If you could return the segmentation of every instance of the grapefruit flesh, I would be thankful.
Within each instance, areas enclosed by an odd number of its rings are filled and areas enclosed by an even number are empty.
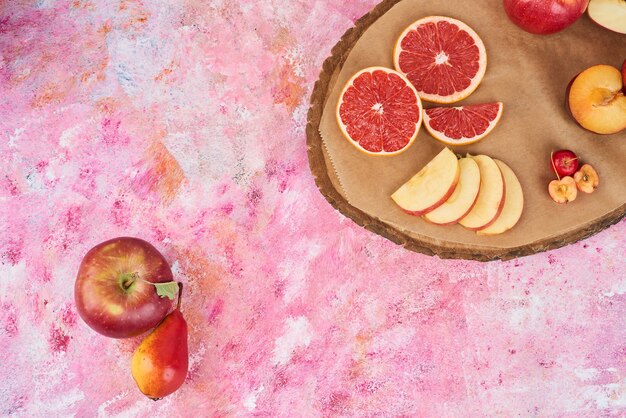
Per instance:
[[[497,125],[501,117],[503,110],[503,104],[500,102],[465,106],[459,107],[441,107],[428,109],[424,110],[424,123],[426,128],[431,135],[438,140],[446,144],[459,146],[474,143],[482,139],[490,133]]]
[[[486,52],[483,42],[473,29],[459,20],[441,16],[432,16],[418,20],[405,29],[396,42],[394,53],[394,61],[396,70],[405,75],[414,86],[422,99],[436,103],[454,103],[467,97],[478,87],[486,71],[487,59]]]
[[[422,107],[420,98],[415,89],[405,77],[393,70],[381,67],[371,67],[360,71],[349,80],[341,93],[337,108],[337,121],[345,137],[356,147],[363,152],[373,155],[393,155],[401,153],[409,147],[416,138],[422,122]]]

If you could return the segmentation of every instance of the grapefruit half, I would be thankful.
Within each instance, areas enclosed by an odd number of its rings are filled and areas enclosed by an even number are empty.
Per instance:
[[[473,29],[459,20],[441,16],[431,16],[419,20],[407,27],[398,38],[394,51],[394,62],[396,70],[405,75],[414,86],[423,100],[436,103],[454,103],[467,97],[478,87],[486,71],[487,57],[483,42]]]
[[[455,146],[466,145],[474,143],[482,139],[490,133],[497,125],[501,117],[503,110],[503,103],[499,102],[466,106],[458,107],[441,107],[428,109],[424,110],[424,124],[429,133],[438,140],[448,145]]]
[[[339,126],[345,136],[356,148],[370,155],[396,155],[406,150],[414,141],[419,131],[422,121],[422,105],[418,93],[408,80],[401,74],[393,70],[381,67],[369,67],[358,72],[348,81],[340,96],[337,107],[336,115]]]

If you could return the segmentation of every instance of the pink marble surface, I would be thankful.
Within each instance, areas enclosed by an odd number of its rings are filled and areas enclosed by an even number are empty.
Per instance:
[[[377,1],[264,1],[13,0],[0,2],[0,271],[0,416],[213,416],[217,417],[414,416],[626,416],[626,221],[568,248],[508,262],[481,263],[442,260],[408,252],[357,226],[333,210],[316,189],[307,165],[304,131],[308,99],[321,64],[343,32]],[[184,311],[190,325],[190,371],[185,386],[159,403],[147,399],[137,390],[130,374],[130,357],[141,339],[113,340],[95,334],[77,316],[73,300],[73,283],[81,257],[94,244],[119,235],[136,235],[153,243],[170,260],[177,278],[186,284]]]

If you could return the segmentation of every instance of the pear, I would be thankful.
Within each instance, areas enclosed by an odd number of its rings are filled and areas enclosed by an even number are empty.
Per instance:
[[[136,350],[132,358],[131,369],[132,376],[141,392],[153,400],[157,400],[169,395],[174,392],[184,383],[188,370],[188,337],[187,324],[180,310],[180,303],[183,285],[179,282],[178,303],[176,309],[169,314],[142,342]]]

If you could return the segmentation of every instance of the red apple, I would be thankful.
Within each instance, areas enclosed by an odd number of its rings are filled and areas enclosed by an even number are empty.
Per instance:
[[[575,153],[569,150],[559,150],[551,154],[551,167],[559,177],[571,176],[578,170],[579,164],[579,160]]]
[[[77,310],[82,319],[94,330],[108,337],[121,338],[136,336],[154,327],[165,317],[172,306],[172,300],[158,295],[154,283],[173,282],[172,272],[166,260],[151,244],[138,238],[120,237],[98,244],[87,253],[81,263],[75,284],[75,299]]]
[[[589,0],[504,0],[503,2],[505,11],[513,23],[528,32],[535,34],[550,34],[558,32],[566,28],[572,24],[582,16],[588,6]]]

